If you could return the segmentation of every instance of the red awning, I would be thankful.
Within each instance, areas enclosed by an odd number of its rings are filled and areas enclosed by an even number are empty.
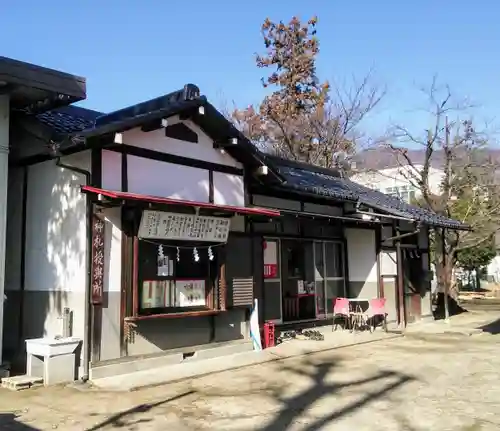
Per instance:
[[[106,197],[112,199],[140,201],[150,203],[164,204],[197,207],[249,215],[257,215],[273,217],[281,215],[278,210],[255,207],[243,207],[213,204],[209,203],[183,200],[146,195],[123,192],[112,191],[89,186],[82,186],[81,188],[82,192],[105,196]]]

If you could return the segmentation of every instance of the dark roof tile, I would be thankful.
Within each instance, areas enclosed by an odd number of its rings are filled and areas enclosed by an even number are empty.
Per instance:
[[[455,229],[467,229],[466,225],[458,221],[441,216],[431,211],[405,202],[400,199],[369,188],[342,177],[336,170],[317,167],[303,163],[286,160],[277,157],[265,155],[270,165],[286,180],[280,187],[291,189],[299,193],[312,194],[340,201],[355,201],[374,209],[391,215],[410,219],[430,225]]]
[[[409,204],[397,197],[391,196],[369,188],[347,179],[342,179],[346,186],[358,196],[358,201],[363,204],[370,207],[387,213],[396,216],[400,216],[412,219],[426,224],[456,229],[466,228],[465,225],[458,221],[444,217],[424,208],[414,205]]]
[[[36,116],[39,121],[52,129],[57,133],[64,134],[78,132],[87,129],[93,128],[95,123],[96,118],[102,115],[103,113],[72,105],[45,112]]]
[[[348,189],[342,182],[340,178],[320,172],[316,172],[289,166],[280,166],[277,170],[280,175],[284,177],[285,181],[282,187],[296,190],[296,191],[319,195],[339,200],[356,201],[358,197]]]

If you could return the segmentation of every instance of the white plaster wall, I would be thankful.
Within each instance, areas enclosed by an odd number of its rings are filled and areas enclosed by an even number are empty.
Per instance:
[[[376,256],[375,235],[375,230],[363,229],[346,229],[345,231],[347,242],[349,265],[349,281],[364,281],[377,282]]]
[[[26,297],[41,302],[28,306],[39,313],[43,313],[43,335],[53,336],[61,333],[62,323],[60,316],[64,307],[69,307],[73,314],[73,336],[83,337],[86,271],[86,199],[79,187],[87,182],[84,176],[56,166],[54,160],[30,166],[28,171],[25,282]],[[90,151],[64,157],[63,163],[90,170]]]
[[[140,128],[133,129],[124,133],[123,138],[125,144],[171,154],[235,167],[242,168],[242,165],[226,153],[213,148],[213,140],[209,137],[195,124],[189,120],[183,122],[192,130],[198,134],[198,143],[192,143],[178,140],[166,137],[164,129],[160,129],[150,132],[142,132]],[[174,119],[169,119],[169,123],[172,124],[179,121]]]
[[[214,204],[241,206],[245,206],[244,183],[243,176],[227,174],[218,172],[214,172],[213,175],[214,199]]]
[[[345,229],[345,233],[347,242],[348,258],[349,284],[359,292],[358,296],[364,298],[372,298],[377,297],[378,293],[377,261],[376,252],[376,238],[374,230],[364,229]]]
[[[100,360],[112,359],[120,357],[121,325],[120,317],[121,305],[121,284],[122,276],[121,272],[122,266],[121,256],[122,248],[121,215],[121,208],[111,208],[103,210],[101,214],[105,222],[105,231],[104,248],[105,256],[104,281],[104,301],[102,309],[101,322],[100,351]]]
[[[107,292],[121,292],[121,270],[122,242],[121,219],[121,208],[117,207],[103,210],[103,212],[99,215],[105,220],[105,244],[104,251],[106,258],[105,263],[106,261],[107,268],[105,268],[104,291]]]
[[[397,253],[394,251],[383,251],[380,255],[380,271],[381,275],[397,275]]]
[[[133,193],[188,200],[188,201],[209,202],[209,172],[206,170],[168,163],[135,156],[127,156],[128,180],[128,191]]]
[[[116,191],[121,191],[122,183],[122,154],[117,152],[106,150],[102,150],[102,167],[101,180],[102,188],[104,189]]]

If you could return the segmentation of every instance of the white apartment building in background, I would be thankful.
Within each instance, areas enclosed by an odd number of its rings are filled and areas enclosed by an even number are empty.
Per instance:
[[[414,185],[415,181],[412,181],[412,169],[414,169],[416,174],[423,169],[423,165],[415,165],[414,167],[408,165],[404,166],[387,168],[375,171],[370,171],[356,174],[351,179],[356,182],[363,185],[382,192],[389,195],[396,196],[409,203],[420,195],[420,190]],[[430,189],[433,194],[439,194],[440,187],[444,174],[442,170],[431,167],[429,173],[429,185]]]
[[[414,167],[407,165],[405,166],[393,167],[365,172],[354,175],[351,179],[358,183],[389,195],[396,196],[405,202],[410,203],[421,194],[420,190],[412,182],[411,169],[415,169],[417,173],[423,169],[423,165],[414,165]],[[432,194],[439,194],[442,180],[444,175],[444,171],[430,166],[429,175],[429,187]],[[500,255],[497,255],[487,267],[487,275],[488,281],[500,283]],[[497,244],[500,245],[500,240]]]

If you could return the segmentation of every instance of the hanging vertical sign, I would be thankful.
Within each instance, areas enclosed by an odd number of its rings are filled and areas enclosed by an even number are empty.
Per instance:
[[[264,259],[264,278],[278,278],[278,260],[277,245],[277,241],[264,241],[263,245],[264,251],[263,249]]]
[[[104,244],[105,224],[103,220],[94,214],[92,224],[92,263],[91,274],[92,300],[92,304],[97,305],[102,304],[103,300],[104,272]]]

